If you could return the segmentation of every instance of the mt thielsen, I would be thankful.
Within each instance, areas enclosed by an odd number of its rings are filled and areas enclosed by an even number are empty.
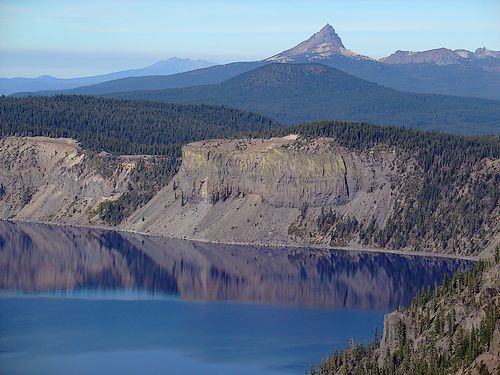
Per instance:
[[[378,61],[348,49],[331,25],[328,24],[310,38],[287,50],[260,61],[246,62],[237,62],[198,69],[175,74],[152,75],[157,73],[145,72],[144,77],[140,74],[90,85],[83,84],[78,88],[63,90],[66,86],[57,87],[53,84],[45,87],[38,85],[30,89],[25,82],[17,91],[58,90],[38,93],[44,95],[51,95],[55,93],[96,95],[135,90],[156,90],[219,83],[271,62],[290,63],[319,63],[333,67],[355,76],[384,86],[402,91],[476,97],[494,99],[500,99],[500,52],[479,48],[474,52],[461,49],[455,50],[440,48],[422,52],[398,51]],[[8,93],[17,92],[13,87],[6,88],[6,83],[0,80],[0,93]]]

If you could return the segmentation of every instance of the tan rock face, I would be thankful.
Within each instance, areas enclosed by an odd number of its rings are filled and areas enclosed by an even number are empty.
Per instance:
[[[403,165],[394,150],[371,150],[364,152],[354,152],[341,147],[331,139],[297,140],[294,135],[282,138],[266,140],[217,140],[193,143],[183,148],[181,168],[170,184],[125,223],[124,228],[158,234],[167,234],[218,241],[286,244],[311,242],[328,243],[314,235],[317,217],[322,208],[332,209],[341,217],[356,217],[358,221],[368,222],[373,218],[381,226],[388,220],[396,193],[401,183],[401,171],[413,168],[413,163]],[[314,237],[289,235],[289,227],[303,214],[302,226],[308,227]]]
[[[135,161],[124,158],[117,158],[106,154],[98,155],[91,155],[81,150],[74,140],[66,139],[52,139],[43,137],[23,138],[8,137],[0,140],[0,182],[3,187],[3,193],[0,199],[0,218],[30,220],[61,223],[88,224],[92,218],[91,212],[103,201],[116,199],[127,190],[130,175],[135,166]]]
[[[221,147],[216,143],[194,144],[187,146],[183,152],[183,164],[179,177],[179,187],[193,199],[203,199],[211,203],[219,199],[251,193],[258,194],[275,207],[299,207],[304,201],[315,207],[349,200],[349,194],[358,191],[363,176],[358,175],[354,167],[356,160],[349,158],[345,160],[341,152],[325,146],[322,154],[312,145],[291,144],[269,141],[256,141],[248,142],[234,141]]]
[[[158,179],[155,174],[145,173],[149,168],[165,166],[162,157],[98,155],[81,150],[74,141],[42,138],[5,138],[0,141],[0,218],[86,225],[103,225],[96,210],[101,202],[117,199],[130,190],[140,197],[148,187],[155,187],[147,196],[155,195],[141,208],[131,207],[117,228],[145,233],[219,242],[284,245],[322,245],[358,247],[376,247],[384,231],[406,236],[403,229],[412,224],[402,218],[409,208],[424,204],[420,200],[425,175],[412,156],[382,145],[360,151],[346,148],[328,138],[302,139],[292,135],[275,139],[211,140],[184,145],[181,166],[173,178]],[[415,235],[402,245],[395,241],[386,245],[409,250],[470,254],[471,238],[490,254],[500,239],[494,219],[498,206],[491,212],[484,209],[481,228],[474,237],[466,236],[467,216],[462,215],[460,209],[470,204],[482,182],[493,184],[500,167],[498,160],[484,159],[457,186],[450,186],[456,199],[440,199],[435,214],[440,225],[430,225],[426,233]],[[460,229],[445,245],[437,242],[439,231],[450,226],[451,221]]]

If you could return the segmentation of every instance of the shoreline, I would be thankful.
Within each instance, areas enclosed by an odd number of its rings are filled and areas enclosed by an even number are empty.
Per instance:
[[[46,221],[19,219],[0,219],[2,221],[17,223],[38,224],[87,229],[95,229],[119,232],[120,233],[134,234],[154,238],[165,238],[217,245],[252,246],[256,246],[277,249],[287,248],[300,249],[313,249],[330,251],[333,250],[365,252],[389,254],[405,256],[434,257],[439,258],[443,258],[476,262],[482,259],[480,256],[471,256],[455,254],[449,254],[426,252],[417,252],[379,248],[356,246],[340,246],[316,245],[286,244],[273,244],[255,243],[232,241],[216,241],[200,238],[177,237],[168,235],[153,234],[142,232],[106,226],[59,223]]]

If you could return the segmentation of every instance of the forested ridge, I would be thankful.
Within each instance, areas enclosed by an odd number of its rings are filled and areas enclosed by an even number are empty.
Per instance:
[[[500,270],[500,256],[497,247],[495,259],[478,263],[472,270],[465,273],[458,272],[451,279],[445,278],[443,284],[433,290],[423,290],[413,300],[410,307],[401,309],[386,316],[383,341],[376,330],[372,342],[355,344],[352,340],[349,347],[335,352],[315,368],[310,370],[310,375],[338,375],[342,374],[371,375],[419,375],[464,374],[494,375],[500,369],[497,358],[500,342],[494,340],[500,333],[500,288],[499,284]]]
[[[203,139],[232,136],[250,131],[258,131],[279,126],[277,122],[260,115],[219,106],[199,105],[182,105],[101,98],[85,96],[60,96],[51,97],[30,97],[19,99],[11,97],[0,97],[0,136],[34,136],[65,137],[77,139],[83,148],[95,151],[103,151],[120,154],[146,154],[179,157],[181,144]]]
[[[319,64],[278,64],[267,65],[240,75],[219,84],[160,90],[121,92],[106,95],[118,98],[148,100],[175,103],[227,105],[236,108],[261,113],[286,124],[296,124],[308,121],[323,120],[362,121],[383,125],[391,125],[472,135],[477,134],[500,134],[500,101],[444,95],[421,94],[398,91],[353,76],[336,69]]]

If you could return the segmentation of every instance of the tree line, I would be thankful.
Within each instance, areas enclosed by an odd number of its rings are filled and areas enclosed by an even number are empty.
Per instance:
[[[181,145],[190,142],[205,139],[233,136],[250,131],[259,131],[280,126],[277,122],[260,115],[220,106],[198,105],[181,105],[123,100],[85,96],[66,96],[60,95],[52,97],[30,97],[24,98],[0,97],[0,136],[33,136],[64,137],[77,139],[84,149],[121,154],[138,154],[161,155],[172,157],[179,157]]]

